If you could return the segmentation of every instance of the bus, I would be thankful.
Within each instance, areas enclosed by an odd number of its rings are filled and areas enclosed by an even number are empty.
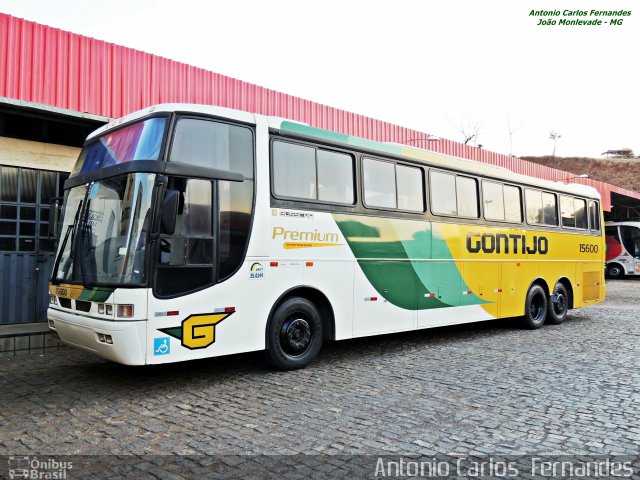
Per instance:
[[[605,227],[606,249],[606,268],[605,272],[608,277],[614,279],[621,279],[628,275],[640,275],[640,221],[622,221],[620,222],[606,222]]]
[[[306,367],[318,354],[323,342],[509,317],[520,317],[529,330],[563,322],[569,310],[604,300],[604,239],[599,194],[592,187],[542,180],[517,174],[506,169],[398,144],[382,143],[315,128],[299,122],[216,107],[181,104],[153,106],[108,124],[90,134],[64,187],[64,201],[58,226],[58,248],[50,280],[49,328],[65,343],[127,365],[157,364],[263,350],[273,366],[286,370]]]

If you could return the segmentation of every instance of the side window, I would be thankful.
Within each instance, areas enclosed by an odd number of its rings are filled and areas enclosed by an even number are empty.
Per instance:
[[[563,195],[561,197],[561,208],[562,226],[567,228],[586,229],[588,228],[588,217],[585,200]]]
[[[317,199],[316,186],[315,148],[277,141],[273,145],[273,173],[274,177],[273,186],[275,195],[284,197],[288,197],[304,199]]]
[[[423,187],[424,185],[422,169],[401,165],[396,165],[396,175],[397,189],[398,209],[419,212],[424,212],[424,200]]]
[[[252,132],[249,128],[210,120],[187,118],[180,118],[176,126],[170,157],[170,161],[185,163],[239,173],[248,178],[253,178],[253,137]]]
[[[503,187],[505,208],[505,221],[512,222],[522,222],[522,201],[520,192],[520,188],[512,186],[506,185]]]
[[[505,221],[505,214],[503,192],[503,185],[495,182],[487,181],[483,181],[483,193],[484,215],[486,219],[490,220]]]
[[[551,193],[544,192],[542,193],[543,215],[543,222],[545,225],[556,226],[558,225],[557,202],[556,195]]]
[[[317,166],[318,200],[336,203],[353,204],[354,200],[353,161],[350,155],[319,149],[317,151]]]
[[[278,141],[273,141],[273,147],[272,166],[274,195],[279,197],[353,205],[355,199],[354,192],[354,164],[352,155],[322,149],[310,146]]]
[[[430,175],[431,205],[433,213],[443,215],[457,215],[457,209],[456,186],[455,175],[436,171],[432,171]]]
[[[169,178],[168,189],[177,191],[179,197],[177,218],[173,234],[161,234],[160,239],[160,249],[154,290],[160,296],[170,296],[197,290],[211,285],[232,275],[242,263],[249,239],[254,191],[254,141],[253,132],[249,127],[201,118],[182,117],[178,119],[173,137],[169,161],[187,163],[202,167],[240,173],[245,179],[240,182],[214,180],[175,178]]]
[[[582,199],[575,198],[574,200],[576,220],[576,229],[588,229],[588,216],[586,206],[586,201]]]
[[[183,197],[184,199],[182,209],[177,218],[176,227],[176,234],[186,236],[199,236],[212,234],[212,185],[210,181],[193,179],[189,179]]]
[[[424,198],[423,189],[424,185],[422,169],[369,158],[363,158],[363,170],[364,202],[367,207],[374,207],[396,209],[414,212],[424,212]]]
[[[576,217],[575,206],[573,197],[562,195],[560,203],[561,210],[562,227],[575,228],[576,226]]]
[[[456,195],[458,214],[460,216],[478,218],[479,216],[478,203],[478,184],[476,180],[472,178],[460,176],[456,176]]]
[[[525,190],[526,208],[526,212],[527,222],[531,224],[544,224],[543,208],[542,197],[542,192],[535,190],[527,189]]]
[[[618,242],[620,241],[620,239],[618,233],[618,227],[616,226],[606,226],[605,229],[605,233],[606,237],[609,237],[614,240]]]
[[[620,227],[620,231],[622,242],[624,246],[628,253],[636,258],[640,258],[640,228],[633,226],[628,226],[622,225]]]
[[[218,224],[218,279],[222,280],[233,274],[242,263],[249,238],[253,197],[253,182],[246,180],[242,182],[218,181],[218,190],[219,215]]]
[[[599,207],[598,203],[594,201],[589,202],[590,226],[591,231],[600,231],[601,227],[600,226],[600,216]]]
[[[528,223],[533,224],[552,226],[558,226],[557,201],[556,194],[529,189],[525,189],[526,217]]]
[[[371,207],[396,208],[396,198],[395,169],[393,163],[364,158],[363,165],[364,201],[366,205]]]
[[[475,179],[448,173],[436,171],[431,171],[430,175],[431,193],[432,210],[434,214],[443,215],[455,215],[465,217],[478,218],[479,214],[478,203],[478,184]]]
[[[168,187],[179,192],[178,214],[173,234],[164,234],[160,236],[160,255],[156,283],[156,290],[160,296],[169,296],[194,290],[210,285],[214,280],[214,265],[213,206],[213,185],[211,181],[192,179],[171,179]]]

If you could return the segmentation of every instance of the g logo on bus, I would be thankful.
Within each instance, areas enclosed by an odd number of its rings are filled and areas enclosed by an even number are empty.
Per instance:
[[[214,313],[198,314],[192,315],[183,320],[181,326],[158,329],[160,331],[180,340],[182,346],[193,350],[207,348],[215,342],[215,326],[234,312],[224,312],[222,313]]]

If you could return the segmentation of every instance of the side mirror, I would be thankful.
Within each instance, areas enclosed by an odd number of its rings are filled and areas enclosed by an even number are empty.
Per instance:
[[[48,223],[48,237],[51,239],[56,239],[58,234],[59,228],[59,224],[62,208],[61,209],[63,197],[55,197],[51,199],[50,204]]]
[[[176,190],[171,190],[167,189],[165,192],[161,207],[160,220],[160,231],[164,234],[173,234],[175,230],[175,227],[179,202],[179,192]]]

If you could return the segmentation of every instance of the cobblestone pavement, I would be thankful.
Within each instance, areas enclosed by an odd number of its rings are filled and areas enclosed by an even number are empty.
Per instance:
[[[572,312],[565,324],[528,332],[505,320],[340,342],[325,346],[319,359],[305,370],[285,373],[267,369],[259,353],[156,367],[125,367],[70,349],[39,356],[0,358],[0,455],[118,454],[334,454],[353,453],[421,455],[451,454],[638,454],[640,445],[640,321],[639,280],[609,281],[609,297],[604,304]]]

